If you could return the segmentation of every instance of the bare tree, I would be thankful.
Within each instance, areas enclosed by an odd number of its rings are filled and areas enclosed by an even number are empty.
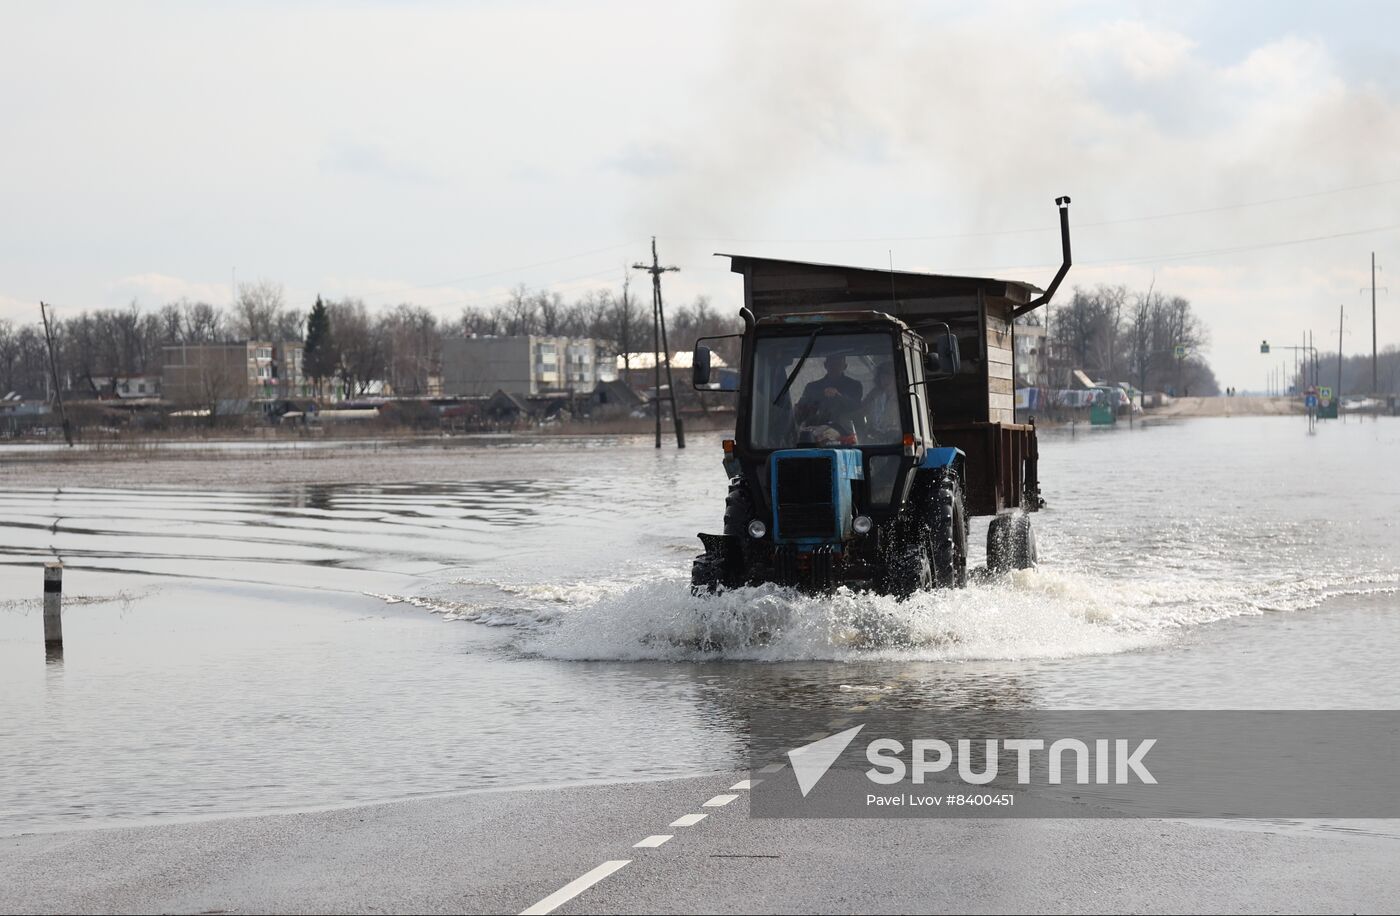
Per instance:
[[[0,397],[18,390],[22,384],[18,372],[21,355],[21,347],[19,338],[12,321],[0,318]]]
[[[623,359],[623,372],[630,372],[630,355],[639,342],[643,329],[639,326],[640,310],[630,294],[630,276],[624,279],[620,296],[614,300],[611,319],[611,341],[613,353]]]
[[[557,293],[550,293],[542,291],[534,296],[534,312],[539,333],[548,336],[559,336],[562,332],[562,323],[564,308],[561,296]]]
[[[297,341],[302,338],[305,320],[305,316],[294,308],[282,308],[277,313],[271,326],[271,335],[268,339],[276,343]]]
[[[184,338],[184,343],[200,344],[228,341],[230,335],[224,315],[217,307],[205,302],[186,303],[182,306]]]
[[[237,334],[247,340],[272,341],[278,332],[279,321],[285,308],[285,303],[282,285],[268,280],[260,280],[254,283],[239,284],[234,323]],[[292,337],[299,336],[299,332]]]
[[[381,317],[375,331],[383,343],[387,378],[395,394],[418,396],[428,393],[429,377],[439,374],[441,363],[441,334],[436,317],[425,308],[402,303],[391,312]]]
[[[528,288],[521,284],[513,289],[501,315],[505,325],[504,333],[509,336],[520,336],[534,333],[537,322],[537,299],[529,293]]]
[[[382,341],[363,301],[356,299],[348,299],[327,304],[340,360],[338,373],[343,382],[346,397],[363,396],[372,382],[383,377],[385,349]]]
[[[248,396],[246,363],[241,359],[236,360],[225,358],[222,353],[199,362],[196,384],[193,390],[196,400],[193,406],[207,411],[208,422],[211,427],[217,425],[221,408],[244,399]]]
[[[1130,319],[1130,331],[1128,361],[1136,381],[1136,387],[1141,391],[1147,391],[1147,376],[1153,360],[1152,339],[1152,323],[1155,276],[1146,293],[1137,295]]]

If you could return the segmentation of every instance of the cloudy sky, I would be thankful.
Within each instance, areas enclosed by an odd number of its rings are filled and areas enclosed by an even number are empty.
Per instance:
[[[320,294],[427,305],[446,315],[489,304],[518,282],[572,296],[619,278],[658,235],[672,296],[737,307],[741,287],[715,250],[1048,281],[1058,258],[1053,197],[1071,194],[1077,263],[1069,282],[1146,285],[1190,297],[1213,331],[1209,356],[1223,385],[1261,388],[1268,366],[1258,339],[1293,342],[1309,327],[1335,348],[1338,305],[1358,317],[1344,349],[1369,353],[1369,253],[1397,278],[1380,300],[1380,343],[1400,343],[1400,5],[1389,3],[530,3],[12,3],[0,11],[0,317],[33,320],[41,297],[64,312],[136,301],[151,307],[181,296],[228,302],[232,278],[278,280],[298,306]]]

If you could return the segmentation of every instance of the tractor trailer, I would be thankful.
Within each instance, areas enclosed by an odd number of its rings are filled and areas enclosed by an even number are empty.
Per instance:
[[[994,572],[1036,565],[1037,551],[1030,515],[1042,507],[1035,426],[1014,422],[1014,320],[1049,302],[1071,266],[1067,197],[1058,198],[1063,263],[1046,290],[1018,281],[870,269],[726,254],[745,283],[735,435],[723,443],[729,486],[720,534],[699,534],[705,551],[693,561],[692,590],[701,595],[739,586],[775,583],[817,593],[845,586],[905,598],[922,589],[965,585],[970,517],[989,516],[987,566]],[[715,390],[710,371],[712,337],[696,342],[692,381],[699,390]]]

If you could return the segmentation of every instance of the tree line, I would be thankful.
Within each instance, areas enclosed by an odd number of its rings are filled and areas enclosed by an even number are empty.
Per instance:
[[[1052,364],[1061,369],[1081,369],[1095,381],[1128,382],[1143,391],[1167,391],[1182,396],[1207,396],[1219,394],[1219,386],[1203,352],[1209,343],[1209,332],[1187,299],[1155,290],[1134,292],[1122,285],[1100,285],[1091,289],[1075,288],[1068,302],[1054,307],[1049,313],[1047,334],[1052,344]]]
[[[1400,348],[1392,344],[1381,348],[1375,361],[1373,386],[1373,362],[1371,354],[1348,356],[1342,360],[1340,378],[1340,394],[1347,398],[1373,394],[1388,394],[1400,392]],[[1324,353],[1319,356],[1317,370],[1318,384],[1337,390],[1339,376],[1336,353]],[[1305,388],[1311,383],[1312,375],[1300,368],[1293,377],[1293,384]],[[1285,351],[1276,351],[1289,367],[1291,373],[1291,364]]]
[[[569,301],[556,292],[517,286],[491,306],[462,308],[455,321],[411,302],[372,310],[360,298],[318,299],[308,310],[290,305],[280,284],[260,281],[240,285],[232,307],[182,299],[148,310],[134,302],[126,307],[88,310],[57,320],[54,328],[60,374],[75,392],[97,394],[97,378],[160,374],[164,346],[257,340],[275,343],[298,340],[305,344],[304,373],[318,387],[334,382],[350,397],[364,392],[373,381],[384,380],[400,395],[421,395],[429,390],[429,377],[439,375],[444,337],[537,335],[594,338],[602,361],[653,349],[650,289],[640,293],[627,282],[614,289],[593,289]],[[1202,352],[1209,343],[1208,330],[1185,298],[1154,290],[1135,292],[1122,285],[1079,288],[1048,314],[1052,369],[1080,368],[1097,381],[1128,382],[1143,390],[1203,395],[1218,394],[1216,379]],[[12,391],[34,398],[48,391],[48,362],[41,325],[0,320],[0,396]],[[667,308],[669,343],[672,351],[690,348],[698,337],[736,333],[738,316],[717,312],[703,296],[691,302]],[[1400,358],[1387,350],[1383,377],[1400,372]],[[1352,386],[1349,359],[1347,390],[1364,390],[1359,363]],[[732,365],[738,356],[725,341],[717,349]]]
[[[57,363],[65,386],[78,394],[98,394],[100,378],[160,374],[165,346],[255,341],[304,343],[303,372],[319,389],[333,382],[349,397],[364,393],[373,381],[384,380],[401,396],[426,394],[430,377],[440,374],[442,342],[445,337],[537,335],[594,338],[600,361],[653,350],[650,290],[642,299],[628,282],[617,289],[592,290],[569,302],[558,293],[517,286],[498,303],[482,308],[464,307],[455,321],[410,302],[372,311],[360,298],[318,299],[305,311],[289,304],[281,284],[262,281],[240,285],[232,307],[182,299],[148,310],[134,302],[123,308],[91,309],[54,321]],[[9,392],[40,398],[50,389],[47,351],[41,325],[0,319],[0,397]],[[719,315],[704,297],[666,310],[671,350],[689,349],[697,337],[733,333],[740,326],[737,316]]]

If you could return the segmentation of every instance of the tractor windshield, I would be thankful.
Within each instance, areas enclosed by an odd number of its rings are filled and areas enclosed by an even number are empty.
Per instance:
[[[812,334],[763,337],[756,341],[750,409],[750,446],[756,449],[777,449],[804,446],[896,445],[902,441],[901,402],[893,337],[887,333],[828,333],[817,330]]]

